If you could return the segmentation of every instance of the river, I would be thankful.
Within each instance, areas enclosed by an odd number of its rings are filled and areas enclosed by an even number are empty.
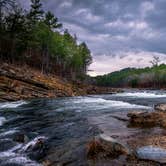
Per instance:
[[[74,97],[51,99],[36,99],[27,101],[23,101],[0,103],[0,166],[40,166],[44,160],[54,163],[53,165],[88,165],[86,153],[86,145],[92,138],[100,133],[104,133],[113,137],[117,137],[122,138],[137,132],[143,132],[139,129],[128,128],[123,121],[119,121],[116,117],[125,117],[127,112],[135,110],[142,110],[153,111],[154,104],[166,102],[166,91],[138,90],[125,90],[125,92],[117,94],[95,95],[80,97]],[[35,143],[35,142],[40,139],[45,141],[44,148],[40,151],[37,150],[33,152],[29,150]],[[13,139],[20,134],[24,135],[26,140],[23,144]]]

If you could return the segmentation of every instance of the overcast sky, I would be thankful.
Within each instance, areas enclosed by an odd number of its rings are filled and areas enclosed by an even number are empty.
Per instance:
[[[63,24],[65,28],[68,28],[71,33],[77,35],[79,41],[85,41],[88,45],[92,53],[93,57],[93,62],[90,68],[94,72],[88,72],[92,75],[99,75],[107,73],[127,67],[144,67],[150,65],[149,61],[151,60],[154,55],[159,56],[162,62],[166,63],[166,0],[42,0],[45,10],[51,10],[59,19]],[[29,6],[28,0],[21,0],[25,6]]]

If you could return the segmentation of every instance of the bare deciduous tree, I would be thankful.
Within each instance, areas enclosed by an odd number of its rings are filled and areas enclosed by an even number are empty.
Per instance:
[[[153,65],[151,66],[158,66],[161,60],[160,59],[158,56],[153,56],[153,60],[149,62]]]

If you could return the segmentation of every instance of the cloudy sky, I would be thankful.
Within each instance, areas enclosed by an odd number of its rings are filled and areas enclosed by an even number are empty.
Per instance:
[[[85,41],[88,45],[92,53],[93,57],[93,62],[90,68],[91,72],[88,74],[95,75],[99,75],[107,73],[127,67],[142,67],[150,65],[149,61],[152,60],[153,56],[159,56],[161,61],[162,62],[166,63],[166,4],[166,0],[42,0],[45,10],[51,10],[59,19],[63,24],[65,28],[68,28],[71,33],[77,35],[79,41]],[[21,0],[25,4],[28,8],[28,0]]]

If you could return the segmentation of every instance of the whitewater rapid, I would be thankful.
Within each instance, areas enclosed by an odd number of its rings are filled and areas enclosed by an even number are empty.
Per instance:
[[[121,97],[125,97],[140,98],[166,98],[166,93],[159,94],[156,92],[157,93],[153,92],[154,93],[150,92],[152,93],[146,91],[144,92],[138,92],[130,93],[132,92],[124,93],[120,93],[113,95],[116,96]]]
[[[166,102],[166,91],[127,91],[123,93],[96,95],[73,97],[68,97],[53,99],[37,99],[26,101],[23,100],[15,102],[8,102],[0,103],[0,148],[3,144],[7,146],[0,151],[0,165],[6,165],[33,166],[41,166],[39,162],[32,160],[27,152],[28,147],[33,147],[39,139],[45,140],[55,152],[53,158],[56,159],[56,162],[60,162],[66,159],[66,156],[74,161],[78,160],[82,162],[81,155],[76,155],[81,152],[77,149],[85,143],[88,139],[93,137],[97,133],[101,131],[105,133],[119,135],[125,134],[127,126],[124,126],[124,121],[119,121],[113,117],[121,116],[121,113],[127,114],[130,111],[141,110],[152,111],[154,104]],[[19,133],[24,133],[27,139],[25,143],[19,143],[13,140],[13,137]],[[130,129],[131,135],[136,129]],[[79,165],[77,162],[74,165]],[[93,129],[94,125],[96,129]],[[119,127],[117,131],[117,126]]]

